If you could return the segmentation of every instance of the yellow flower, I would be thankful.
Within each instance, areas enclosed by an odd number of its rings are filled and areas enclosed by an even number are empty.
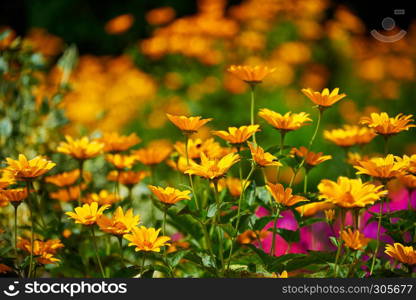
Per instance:
[[[237,242],[241,244],[250,244],[257,240],[261,240],[265,238],[266,238],[269,232],[267,230],[255,231],[251,230],[247,230],[237,236]]]
[[[276,202],[281,204],[287,207],[292,206],[300,202],[308,201],[309,200],[301,196],[293,195],[292,194],[292,190],[291,188],[287,188],[285,189],[282,184],[276,183],[278,184],[273,184],[269,182],[268,182],[266,187]]]
[[[362,207],[373,204],[383,196],[387,194],[382,185],[377,186],[370,183],[364,183],[359,179],[350,179],[342,176],[338,178],[337,182],[325,179],[319,183],[318,188],[320,194],[318,199],[323,199],[333,203],[334,204],[345,208]]]
[[[291,131],[296,130],[306,125],[310,125],[309,121],[313,120],[309,118],[309,114],[303,112],[299,113],[294,113],[288,112],[283,115],[274,111],[264,108],[260,110],[258,115],[262,118],[268,123],[275,128],[283,132],[287,132]]]
[[[179,156],[179,158],[175,160],[171,159],[166,162],[167,164],[175,170],[180,172],[183,173],[187,170],[189,169],[188,162],[186,158],[182,156]],[[193,160],[189,159],[189,165],[192,165],[190,164],[195,163]]]
[[[14,177],[12,177],[12,174],[8,173],[10,172],[0,170],[0,172],[2,172],[0,179],[0,189],[3,189],[8,187],[13,184],[15,184],[16,181]]]
[[[385,157],[377,157],[362,161],[358,161],[354,168],[358,170],[357,174],[366,174],[378,179],[383,180],[387,180],[404,174],[406,163],[398,157],[390,154]]]
[[[404,167],[406,171],[414,175],[416,175],[416,154],[414,154],[410,156],[404,155],[403,158],[397,158],[398,161],[404,164]]]
[[[338,146],[345,147],[350,147],[356,145],[362,145],[367,144],[372,141],[375,136],[376,136],[375,132],[371,129],[364,127],[354,126],[348,125],[344,125],[343,128],[336,129],[330,130],[324,130],[324,138],[325,138],[333,143]]]
[[[370,240],[370,239],[365,237],[359,230],[352,231],[350,227],[346,230],[342,230],[340,234],[342,239],[347,247],[348,247],[355,250],[359,250],[365,247],[366,247]]]
[[[388,136],[394,135],[402,131],[406,131],[412,127],[416,127],[416,124],[408,124],[413,121],[412,115],[407,115],[399,114],[393,118],[394,117],[389,117],[388,113],[383,112],[379,114],[377,113],[371,113],[370,117],[362,117],[360,121],[361,124],[365,124],[369,127],[374,129],[376,133],[381,135]]]
[[[18,204],[27,198],[27,189],[25,188],[15,188],[17,189],[0,190],[0,198],[2,198],[6,201],[8,201],[12,204]],[[0,202],[2,201],[1,199]]]
[[[140,220],[140,215],[133,216],[133,209],[129,209],[124,215],[123,209],[118,206],[115,212],[111,219],[104,215],[100,216],[97,220],[97,224],[102,231],[115,235],[123,235],[129,233],[132,229],[134,227],[138,225]]]
[[[135,155],[138,161],[145,165],[150,166],[159,164],[167,158],[170,154],[172,150],[171,147],[170,147],[162,145],[158,146],[150,146],[146,148],[142,148],[138,150],[134,151],[134,155]]]
[[[304,205],[296,207],[296,209],[301,215],[306,217],[309,216],[315,215],[317,212],[329,210],[335,207],[333,203],[326,201],[319,201],[321,202],[316,202],[308,203]]]
[[[65,202],[73,201],[77,201],[79,199],[81,190],[80,186],[70,186],[72,187],[67,187],[59,190],[55,192],[50,193],[50,198]]]
[[[131,242],[127,246],[135,246],[135,252],[142,251],[147,251],[160,252],[160,248],[164,246],[169,246],[169,243],[167,243],[171,238],[167,236],[162,236],[158,237],[160,229],[156,230],[153,228],[147,228],[142,226],[140,227],[133,227],[131,234],[126,234],[122,237]]]
[[[240,160],[240,156],[237,154],[231,153],[227,155],[220,159],[210,159],[205,156],[205,154],[201,153],[201,163],[199,164],[195,163],[191,164],[190,168],[184,172],[187,174],[196,175],[208,179],[212,180],[217,179],[224,176],[232,166]]]
[[[416,250],[414,250],[412,246],[405,246],[400,243],[395,243],[392,245],[390,244],[386,245],[385,252],[386,254],[395,259],[405,264],[410,265],[415,265],[416,263]]]
[[[274,273],[273,271],[271,278],[288,278],[288,273],[285,269],[283,272],[279,274],[280,273]]]
[[[51,240],[47,240],[46,242],[38,240],[33,241],[33,254],[36,258],[37,262],[41,264],[51,264],[61,261],[54,257],[58,249],[63,248],[64,246],[59,239],[53,239]],[[32,247],[30,241],[19,237],[17,247],[29,253],[32,253]]]
[[[73,185],[77,180],[78,179],[80,174],[80,170],[79,169],[75,169],[75,170],[69,172],[65,172],[55,175],[46,177],[45,180],[46,182],[51,183],[59,187],[64,187]]]
[[[188,195],[192,192],[188,190],[181,191],[177,189],[170,187],[163,188],[161,187],[157,187],[152,185],[148,185],[148,187],[155,196],[163,203],[172,205],[182,200],[189,200],[192,198]]]
[[[84,160],[96,157],[97,156],[102,153],[104,147],[103,143],[96,141],[90,141],[88,137],[83,137],[80,139],[74,139],[70,136],[66,136],[66,142],[61,142],[57,149],[58,152],[66,154],[71,156],[76,159],[80,160]]]
[[[137,159],[137,156],[135,155],[112,154],[107,154],[105,158],[110,163],[118,170],[129,169],[133,166]]]
[[[322,152],[316,153],[310,151],[305,147],[301,146],[299,149],[293,148],[292,147],[291,154],[292,154],[299,158],[304,159],[304,161],[307,167],[311,168],[320,164],[328,160],[332,159],[332,155],[325,155],[324,156]]]
[[[207,123],[213,119],[211,118],[205,119],[201,119],[201,116],[193,117],[179,116],[175,116],[170,114],[166,114],[169,120],[177,127],[186,134],[191,134],[196,132],[203,126]]]
[[[236,65],[232,65],[226,70],[231,73],[241,80],[249,84],[257,84],[262,82],[266,76],[272,73],[277,69],[273,68],[270,68],[266,66],[250,66]]]
[[[107,175],[107,179],[110,181],[118,182],[124,185],[128,186],[132,186],[139,183],[140,182],[145,178],[149,176],[151,174],[147,171],[121,171],[113,170],[115,171],[112,171]]]
[[[75,208],[75,213],[73,212],[66,212],[66,213],[70,218],[74,219],[76,224],[91,225],[95,224],[98,218],[102,216],[103,212],[110,206],[106,204],[99,207],[97,202],[93,202],[90,204],[84,204],[81,208],[80,206]]]
[[[13,269],[8,266],[4,264],[0,263],[0,274],[5,274],[12,271],[12,270]]]
[[[236,127],[228,127],[228,131],[213,131],[212,133],[217,136],[218,136],[231,144],[241,144],[245,142],[256,132],[260,131],[259,129],[259,125],[249,125],[247,126],[242,126],[238,128]]]
[[[109,206],[121,200],[120,196],[116,195],[118,194],[111,193],[106,190],[102,190],[98,193],[92,193],[88,194],[85,198],[82,199],[82,202],[89,204],[96,203],[98,203],[98,205],[109,205]]]
[[[53,162],[48,160],[40,156],[38,156],[30,160],[29,160],[22,154],[20,154],[17,161],[10,158],[6,158],[7,163],[8,165],[4,171],[7,175],[6,176],[14,178],[17,180],[27,181],[25,180],[32,180],[44,174],[57,165]]]
[[[339,88],[337,88],[333,89],[331,93],[328,88],[324,88],[322,92],[314,91],[308,88],[309,89],[302,89],[302,92],[313,102],[318,105],[322,109],[330,107],[337,102],[346,97],[346,94],[338,94],[339,92]]]
[[[244,190],[250,185],[250,181],[248,179],[247,181],[241,180],[238,178],[230,177],[226,177],[228,178],[224,178],[220,179],[218,183],[219,190],[220,192],[222,188],[227,188],[229,192],[232,196],[236,198],[240,196],[241,195],[243,182],[244,181]]]
[[[407,174],[409,175],[403,175],[398,177],[399,181],[407,188],[410,189],[416,189],[416,176],[411,174]]]
[[[117,132],[114,132],[110,133],[104,133],[103,137],[101,137],[98,141],[104,144],[104,151],[106,152],[115,153],[125,151],[141,142],[141,139],[134,133],[131,134],[127,136],[121,135],[120,136]]]
[[[205,150],[204,143],[201,139],[197,138],[199,139],[188,139],[188,158],[191,159],[195,159],[200,157],[200,153],[204,151]],[[180,156],[186,157],[185,144],[184,142],[179,142],[179,141],[175,143],[174,147]]]
[[[251,152],[252,157],[254,161],[257,165],[261,167],[276,166],[281,166],[283,165],[279,162],[278,162],[277,158],[268,152],[265,152],[264,149],[259,146],[249,142],[248,144]]]
[[[334,220],[335,216],[335,210],[333,209],[326,209],[324,212],[326,220],[328,221],[326,222],[332,222]]]

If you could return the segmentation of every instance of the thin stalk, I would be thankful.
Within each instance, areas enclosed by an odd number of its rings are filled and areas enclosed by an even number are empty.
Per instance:
[[[32,204],[30,191],[31,189],[31,181],[26,181],[27,195],[28,202],[29,206],[30,215],[31,225],[31,249],[30,253],[29,266],[28,277],[30,278],[31,276],[33,264],[33,258],[34,238],[34,231],[33,210]]]
[[[117,236],[118,242],[119,242],[120,254],[121,262],[123,266],[124,264],[124,256],[122,242],[122,236]]]
[[[254,125],[254,119],[255,101],[255,84],[250,84],[251,98],[251,110],[250,108],[251,116],[251,125]],[[255,131],[252,137],[254,143],[256,144],[256,138],[255,136],[256,134]]]
[[[78,205],[81,206],[82,194],[82,184],[84,179],[83,174],[84,168],[84,164],[85,160],[79,159],[81,160],[78,160],[80,174],[79,186],[79,190]]]
[[[199,202],[194,188],[193,179],[191,174],[189,174],[189,179],[192,191],[192,192],[195,202],[196,209],[199,211],[200,210],[199,206]],[[185,135],[185,152],[187,164],[187,168],[188,167],[190,166],[188,149],[189,141],[189,137],[186,133]]]
[[[141,265],[140,278],[142,278],[144,271],[145,263],[146,259],[146,255],[147,253],[145,250],[143,253],[143,257]]]
[[[284,141],[286,134],[286,132],[282,130],[280,132],[280,142],[279,155],[280,157],[283,153],[284,147]],[[275,182],[279,182],[280,178],[280,168],[278,165],[277,170],[277,181]]]
[[[385,135],[383,136],[384,138],[384,155],[387,155],[389,150],[389,144],[390,136]]]
[[[166,221],[167,211],[167,207],[168,206],[164,205],[163,214],[163,230],[162,228],[163,236],[167,235],[166,234]]]
[[[220,202],[218,190],[218,184],[217,180],[213,180],[214,190],[214,194],[217,207],[217,209],[215,217],[215,225],[217,225],[217,230],[219,246],[219,255],[221,263],[221,272],[222,274],[225,264],[224,265],[223,245],[223,236],[221,228],[218,225],[219,225],[220,213]]]
[[[95,231],[93,226],[91,226],[91,230],[93,242],[95,253],[97,261],[98,262],[102,277],[105,278],[106,278],[105,274],[100,258],[98,254],[98,249],[96,239]]]
[[[305,171],[304,182],[303,191],[306,195],[307,192],[308,180],[308,173],[309,173],[306,169]]]
[[[17,260],[18,251],[17,250],[17,215],[18,205],[13,204],[14,208],[14,235],[15,239],[14,240],[14,244],[16,259]]]
[[[338,246],[335,263],[334,272],[335,273],[334,277],[337,277],[338,275],[338,264],[342,248],[343,244],[342,241],[341,232],[344,228],[345,224],[345,213],[344,209],[341,209],[341,224],[339,234],[338,242]]]
[[[382,198],[380,204],[379,216],[377,230],[376,247],[373,257],[370,271],[370,275],[372,275],[374,269],[375,263],[379,248],[380,244],[380,237],[381,223],[383,210],[384,198]]]
[[[277,223],[280,213],[280,209],[278,205],[277,207],[275,219],[273,225],[272,246],[271,244],[270,255],[273,256],[274,256],[275,250],[276,232]]]

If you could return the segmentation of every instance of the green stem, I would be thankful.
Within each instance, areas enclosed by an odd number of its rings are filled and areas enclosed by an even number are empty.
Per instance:
[[[102,277],[105,278],[106,278],[104,270],[98,253],[98,249],[96,239],[95,231],[93,226],[91,226],[91,230],[93,242],[95,253],[97,261],[98,262]]]
[[[286,133],[285,131],[281,130],[280,133],[280,143],[279,156],[281,156],[283,154],[284,146],[284,141]],[[280,178],[280,168],[278,165],[277,170],[277,182],[279,182]],[[278,158],[280,159],[280,157]]]
[[[17,260],[18,253],[17,248],[17,214],[18,206],[20,205],[15,205],[13,202],[14,210],[14,238],[15,236],[14,243],[15,252],[16,258],[16,262]]]
[[[167,207],[165,204],[163,212],[163,230],[162,228],[163,236],[167,235],[166,234],[166,221],[167,211]]]
[[[276,237],[276,233],[277,227],[276,229],[278,219],[280,214],[280,209],[278,205],[276,212],[275,221],[274,219],[273,228],[272,243],[270,251],[270,255],[273,256],[274,256],[275,252],[275,245]]]
[[[251,110],[250,108],[251,114],[251,125],[254,125],[254,119],[255,101],[255,86],[254,84],[250,84],[251,96]],[[254,131],[253,137],[252,135],[253,141],[256,145],[256,136],[255,138],[256,133]]]
[[[146,259],[146,255],[147,253],[145,250],[143,253],[142,263],[141,265],[140,278],[142,278],[144,271],[145,263]]]
[[[338,247],[336,257],[334,271],[335,275],[333,276],[336,277],[338,276],[338,264],[342,248],[343,245],[342,240],[341,233],[344,228],[345,224],[345,213],[344,209],[341,209],[341,225],[339,233],[338,243]]]
[[[84,179],[83,174],[84,168],[84,164],[85,160],[81,159],[79,161],[78,159],[80,175],[79,186],[79,190],[78,205],[80,206],[83,204],[81,203],[82,197],[82,184]]]
[[[303,191],[305,195],[307,193],[308,179],[308,171],[305,170],[304,184]]]
[[[389,144],[390,136],[385,136],[387,135],[383,136],[384,138],[384,155],[387,155],[389,150]]]
[[[199,202],[194,188],[193,179],[191,174],[189,174],[189,179],[192,191],[193,196],[195,201],[195,206],[198,211],[200,210],[199,206]],[[185,136],[185,152],[187,164],[188,169],[190,165],[189,158],[188,148],[189,142],[189,137],[186,133]]]
[[[31,192],[30,194],[31,186],[31,181],[26,181],[27,195],[28,202],[29,206],[30,215],[31,225],[31,249],[30,253],[29,266],[28,277],[30,278],[31,276],[33,264],[33,258],[34,238],[34,231],[33,210],[31,198]]]
[[[219,247],[219,255],[221,263],[221,272],[222,274],[224,269],[225,263],[224,265],[223,245],[223,234],[221,229],[219,225],[220,219],[220,205],[221,205],[219,197],[218,188],[218,184],[217,180],[213,180],[214,190],[214,194],[217,207],[217,211],[216,212],[214,221],[217,228],[218,239]]]
[[[120,254],[121,262],[123,266],[124,264],[124,256],[122,242],[123,244],[122,240],[122,236],[117,236],[118,242],[119,242]]]
[[[371,266],[370,273],[370,277],[372,274],[374,269],[375,263],[379,248],[380,244],[380,237],[381,223],[383,210],[384,198],[381,199],[379,214],[378,224],[377,229],[376,248],[374,252]]]

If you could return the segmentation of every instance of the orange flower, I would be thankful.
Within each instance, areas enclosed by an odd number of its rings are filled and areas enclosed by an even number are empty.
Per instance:
[[[27,189],[25,188],[15,188],[17,189],[0,190],[0,198],[2,198],[6,201],[10,202],[11,204],[16,205],[20,204],[23,200],[27,198]],[[1,199],[0,202],[2,201]]]
[[[241,144],[245,142],[256,132],[260,131],[259,129],[259,125],[250,125],[246,126],[242,126],[238,128],[236,127],[228,127],[228,132],[226,131],[214,131],[212,132],[213,134],[218,136],[231,144]]]
[[[277,129],[283,132],[287,132],[291,131],[296,130],[306,125],[311,125],[306,122],[313,121],[309,118],[309,114],[303,112],[299,113],[294,113],[288,112],[282,116],[281,114],[265,108],[259,110],[260,111],[258,115],[265,120],[272,126]]]
[[[102,190],[98,193],[90,193],[81,201],[88,204],[97,203],[100,205],[107,205],[109,206],[121,200],[120,196],[116,195],[118,194],[111,193],[106,190]]]
[[[148,185],[148,187],[151,191],[162,203],[172,205],[182,200],[189,200],[192,198],[188,195],[192,192],[188,190],[181,191],[177,189],[175,189],[171,187],[161,188],[163,187],[157,187],[152,185]]]
[[[110,163],[118,170],[129,169],[133,166],[137,159],[137,156],[135,155],[112,154],[107,154],[105,158]]]
[[[88,137],[83,137],[80,139],[74,139],[70,136],[66,136],[66,142],[61,142],[57,149],[58,152],[66,154],[71,156],[76,159],[80,160],[84,160],[92,158],[97,156],[103,152],[104,144],[97,141],[90,141]]]
[[[48,160],[42,157],[38,156],[30,160],[29,160],[22,154],[20,154],[18,160],[14,160],[10,158],[6,158],[8,165],[4,171],[9,176],[18,180],[32,180],[44,174],[57,165],[53,162]]]
[[[146,18],[147,22],[152,25],[162,25],[167,23],[174,19],[175,15],[175,11],[173,8],[169,7],[162,7],[154,9],[153,9],[148,12],[147,11]]]
[[[76,182],[79,177],[80,173],[79,169],[75,169],[75,170],[68,172],[61,173],[56,175],[46,177],[45,180],[46,182],[51,183],[59,187],[64,187],[72,185]]]
[[[301,196],[293,195],[292,194],[292,190],[291,188],[287,188],[285,189],[282,184],[273,184],[269,182],[268,182],[266,187],[276,202],[283,205],[288,207],[296,204],[300,202],[309,201],[309,200]]]
[[[120,172],[115,170],[113,171],[112,171],[107,175],[107,179],[110,181],[118,182],[122,184],[130,187],[140,182],[145,178],[149,176],[151,174],[147,171],[124,171]]]
[[[268,234],[269,232],[267,230],[255,231],[251,230],[247,230],[237,236],[237,242],[241,244],[250,244],[257,240],[257,239],[261,240],[265,238]]]
[[[416,176],[414,175],[409,174],[407,175],[403,175],[398,177],[399,180],[406,188],[411,189],[416,189]]]
[[[8,266],[4,264],[0,263],[0,274],[5,274],[12,271],[12,270],[13,269]]]
[[[349,228],[346,230],[341,231],[340,235],[346,246],[350,248],[355,250],[359,250],[365,247],[366,247],[370,240],[371,239],[367,238],[359,231],[357,230],[353,231]]]
[[[241,80],[251,85],[261,83],[265,77],[276,70],[275,68],[270,68],[266,66],[248,66],[236,65],[232,65],[226,70],[231,73]]]
[[[386,245],[385,252],[386,254],[402,263],[409,265],[415,265],[416,263],[416,250],[414,250],[412,246],[405,246],[400,243],[395,243],[392,245],[390,244]]]
[[[324,130],[324,137],[338,146],[345,147],[350,147],[356,145],[362,145],[367,144],[373,140],[376,135],[374,131],[370,129],[363,127],[347,125],[344,125],[343,128],[330,130]]]
[[[64,247],[60,240],[56,239],[48,240],[46,242],[38,240],[33,240],[33,254],[36,258],[37,262],[41,264],[51,264],[61,261],[53,256],[57,253],[57,250]],[[30,241],[19,237],[17,247],[29,253],[32,253],[32,247]]]
[[[278,161],[276,157],[269,153],[264,151],[264,149],[259,146],[249,142],[248,144],[251,152],[252,158],[257,165],[261,167],[276,166],[282,166],[282,164]]]
[[[196,163],[192,160],[189,160],[189,165],[188,167],[188,162],[186,158],[187,157],[180,156],[179,157],[176,161],[172,159],[171,159],[167,161],[167,165],[168,165],[173,168],[173,169],[182,173],[186,173],[184,172],[189,169],[189,166],[194,163]]]
[[[204,142],[200,139],[190,139],[192,138],[188,139],[188,158],[191,159],[195,159],[200,157],[200,153],[204,151],[206,147],[204,147]],[[180,156],[186,157],[186,153],[185,144],[184,142],[179,142],[179,141],[175,143],[174,147]]]
[[[167,236],[162,236],[158,237],[160,229],[156,230],[153,228],[147,228],[142,226],[140,227],[133,227],[131,234],[126,234],[122,237],[130,242],[127,246],[136,246],[135,250],[136,252],[141,251],[147,251],[160,252],[160,248],[164,246],[169,246],[169,243],[167,243],[171,238]]]
[[[388,114],[384,112],[380,113],[381,114],[375,113],[371,113],[370,117],[362,117],[360,121],[361,124],[365,124],[369,127],[374,129],[376,133],[381,135],[388,136],[394,135],[402,131],[406,131],[412,127],[416,127],[416,124],[408,124],[413,121],[412,115],[407,115],[399,114],[393,118],[388,116]]]
[[[324,88],[322,92],[314,91],[308,88],[309,89],[302,89],[302,91],[310,100],[316,104],[322,109],[328,108],[345,97],[346,97],[346,94],[338,94],[339,92],[339,88],[337,88],[333,89],[331,93],[328,88]]]
[[[65,202],[73,201],[77,201],[79,199],[81,190],[80,186],[70,186],[72,187],[67,187],[63,189],[61,189],[55,192],[50,193],[50,198]]]
[[[319,202],[315,202],[304,204],[306,205],[299,206],[295,208],[301,215],[306,217],[314,215],[320,211],[324,211],[329,210],[335,207],[333,203],[325,201],[321,201]]]
[[[105,133],[98,141],[104,144],[104,151],[106,152],[115,153],[125,151],[141,142],[140,138],[134,133],[131,134],[127,136],[120,135],[116,132],[111,132],[113,133]]]
[[[105,30],[108,34],[115,35],[123,33],[127,31],[132,25],[134,21],[134,18],[132,14],[124,14],[116,17],[108,21],[105,26]]]
[[[184,172],[187,174],[196,175],[207,179],[214,180],[224,176],[232,166],[240,160],[240,156],[237,154],[231,153],[227,155],[220,159],[210,159],[205,156],[205,154],[201,153],[201,164],[192,163],[189,169]]]
[[[244,182],[244,190],[250,185],[250,181],[248,179],[247,181],[232,177],[228,177],[226,178],[220,179],[218,183],[219,191],[223,190],[221,189],[223,188],[227,188],[232,197],[238,198],[241,195],[243,182]]]
[[[414,154],[410,156],[404,155],[403,158],[397,158],[399,162],[403,163],[406,166],[404,167],[406,171],[414,175],[416,175],[416,154]]]
[[[134,227],[138,225],[140,220],[140,215],[133,216],[133,209],[130,209],[124,214],[122,207],[118,207],[112,217],[113,218],[109,218],[104,215],[100,216],[97,220],[97,224],[102,231],[115,235],[121,235],[129,233],[132,229]]]
[[[74,219],[76,224],[82,224],[87,226],[95,224],[98,218],[100,218],[103,214],[104,210],[105,210],[111,206],[106,204],[99,207],[97,202],[92,202],[90,206],[90,204],[84,204],[81,208],[81,206],[75,208],[75,213],[73,212],[66,212],[66,213],[70,218]]]
[[[293,148],[292,147],[291,154],[292,154],[299,158],[304,159],[305,165],[309,168],[311,168],[320,164],[328,160],[332,159],[332,155],[325,155],[324,156],[322,152],[316,153],[310,151],[305,147],[301,146],[299,149]]]
[[[335,217],[335,210],[333,209],[326,209],[324,212],[327,223],[328,221],[329,223],[333,221]]]
[[[346,177],[339,177],[337,182],[325,179],[321,180],[318,186],[319,193],[319,198],[330,202],[334,204],[345,208],[362,207],[373,204],[388,193],[383,189],[383,185],[376,186],[376,185],[369,183],[364,183],[359,179],[350,179]]]
[[[150,146],[146,148],[142,148],[138,150],[134,151],[134,155],[135,155],[138,161],[145,165],[150,166],[159,164],[167,158],[170,154],[172,150],[171,147],[165,146],[166,145],[162,145],[158,146],[153,146],[155,147]]]
[[[383,180],[388,180],[393,178],[397,176],[403,175],[405,170],[406,164],[404,161],[400,160],[400,157],[395,156],[390,154],[385,157],[376,157],[368,160],[360,161],[353,167],[359,171],[355,174],[366,174],[378,179]]]
[[[201,119],[201,116],[193,117],[179,116],[175,116],[170,114],[166,114],[166,115],[171,122],[182,131],[186,134],[191,134],[196,132],[203,126],[207,123],[213,119],[211,118],[205,119]]]

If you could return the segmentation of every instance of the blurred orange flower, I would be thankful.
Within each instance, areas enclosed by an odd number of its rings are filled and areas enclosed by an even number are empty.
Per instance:
[[[367,238],[359,231],[358,230],[352,231],[350,227],[346,230],[342,230],[340,234],[342,239],[347,247],[351,248],[355,250],[360,250],[365,247],[366,247],[370,240],[371,239]]]
[[[80,174],[80,169],[76,169],[71,171],[49,176],[45,178],[45,182],[54,184],[55,186],[62,187],[70,186],[74,184],[77,180],[78,179]]]
[[[250,66],[236,65],[232,65],[226,70],[229,72],[233,74],[241,80],[251,85],[257,84],[262,82],[265,77],[269,74],[274,72],[276,68],[270,68],[266,66]]]
[[[308,168],[311,168],[320,164],[328,160],[332,159],[332,155],[325,155],[324,156],[322,152],[316,153],[310,151],[305,147],[301,146],[299,149],[295,148],[292,148],[291,153],[293,155],[304,160],[305,163]]]
[[[346,94],[338,94],[339,92],[339,88],[337,88],[333,89],[331,93],[328,88],[323,89],[323,91],[321,92],[314,91],[308,88],[309,89],[302,89],[302,91],[310,100],[316,104],[322,109],[324,109],[330,107],[337,102],[346,97]]]
[[[382,180],[387,180],[402,175],[404,175],[406,164],[404,161],[400,161],[400,157],[390,154],[385,157],[376,157],[366,160],[362,161],[358,161],[354,168],[358,170],[357,174],[366,174],[375,178]]]
[[[200,115],[196,117],[176,116],[168,114],[167,114],[166,115],[171,122],[182,131],[186,134],[191,134],[196,132],[203,126],[207,123],[213,119],[211,118],[205,119],[201,119]]]
[[[135,163],[137,159],[137,155],[132,155],[114,154],[107,154],[105,158],[108,162],[112,164],[117,170],[130,169]]]
[[[141,141],[139,137],[134,133],[132,133],[128,136],[120,135],[116,132],[111,132],[113,133],[104,133],[103,137],[101,137],[98,141],[104,144],[104,151],[112,153],[117,152],[121,152],[127,150],[132,147],[136,145]]]
[[[10,158],[5,158],[8,165],[4,170],[7,176],[7,177],[11,177],[17,180],[21,180],[25,181],[28,180],[32,180],[46,173],[57,165],[53,162],[48,160],[40,156],[38,156],[30,160],[27,159],[25,155],[19,154],[18,161]]]
[[[71,156],[76,159],[80,160],[84,160],[95,157],[102,153],[104,146],[104,144],[97,141],[92,141],[87,137],[83,137],[79,139],[74,139],[70,136],[66,135],[66,142],[61,142],[58,147],[57,151]]]
[[[170,205],[176,204],[178,202],[182,200],[190,200],[191,198],[189,194],[192,192],[188,190],[181,191],[177,189],[170,187],[163,188],[161,187],[157,187],[152,185],[148,185],[148,187],[151,191],[162,203]]]
[[[175,12],[173,8],[169,7],[165,6],[167,7],[162,7],[151,10],[147,12],[146,16],[145,16],[148,23],[152,25],[161,25],[165,24],[169,22],[175,18]]]
[[[133,185],[137,184],[150,175],[151,174],[147,171],[121,171],[113,170],[107,175],[107,179],[110,181],[118,182],[129,187],[133,186]]]
[[[363,145],[368,143],[372,141],[376,134],[373,130],[363,127],[347,125],[344,125],[343,128],[336,129],[330,130],[324,130],[324,138],[332,142],[338,146],[345,147],[350,147],[356,145]]]
[[[156,146],[149,146],[146,148],[142,148],[133,152],[137,159],[139,161],[143,164],[149,166],[160,164],[163,161],[169,156],[172,150],[170,146],[164,145],[160,144],[162,145]]]
[[[242,126],[238,128],[236,127],[228,127],[228,131],[213,131],[212,133],[217,136],[218,136],[231,144],[242,144],[248,140],[254,133],[260,131],[259,129],[260,125],[249,125],[247,126]]]
[[[268,182],[266,187],[276,202],[287,207],[293,206],[294,205],[300,202],[309,201],[309,200],[301,196],[293,195],[292,194],[292,190],[291,188],[287,188],[285,189],[282,184],[276,183],[278,184],[273,184],[269,182]]]
[[[416,124],[408,124],[413,121],[412,115],[407,115],[399,114],[393,118],[388,116],[388,114],[384,112],[380,113],[380,114],[376,113],[372,113],[369,117],[362,117],[360,121],[361,124],[365,124],[369,127],[374,129],[376,133],[381,135],[388,136],[394,135],[402,131],[406,131],[413,127],[416,127]]]
[[[253,161],[259,166],[261,167],[276,166],[282,166],[282,164],[278,161],[277,157],[274,156],[268,152],[265,152],[263,148],[258,145],[249,142],[248,144],[250,149]]]
[[[133,25],[134,19],[134,18],[132,14],[124,14],[116,17],[108,21],[105,25],[105,30],[108,34],[117,35],[115,34],[120,34],[125,32]]]
[[[283,132],[287,132],[291,131],[296,130],[306,125],[310,125],[309,121],[313,121],[309,118],[309,114],[303,112],[299,113],[294,113],[288,112],[283,115],[274,111],[264,108],[260,110],[258,115],[265,120],[272,126],[277,129]]]

